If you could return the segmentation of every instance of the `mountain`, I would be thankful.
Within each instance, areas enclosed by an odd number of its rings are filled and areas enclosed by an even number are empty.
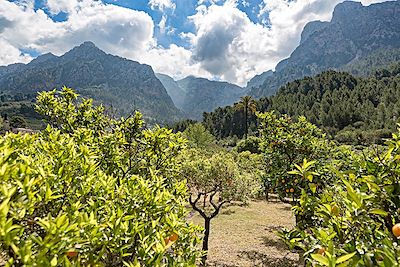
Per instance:
[[[167,123],[180,118],[181,113],[174,105],[166,90],[155,74],[150,66],[106,53],[99,49],[91,42],[85,42],[59,57],[51,54],[45,54],[33,60],[28,64],[16,64],[0,68],[0,90],[5,94],[14,94],[35,95],[39,91],[44,91],[56,88],[60,89],[64,85],[76,89],[82,96],[93,98],[96,102],[100,102],[115,109],[118,115],[127,115],[135,109],[141,110],[148,122]]]
[[[156,73],[156,76],[161,82],[167,91],[167,92],[173,101],[176,107],[180,109],[182,109],[184,104],[185,96],[186,93],[179,85],[174,79],[169,76],[164,74]]]
[[[270,71],[267,71],[255,76],[250,80],[248,82],[246,86],[247,91],[248,90],[251,90],[252,88],[256,88],[262,85],[267,78],[273,75],[273,71],[269,70]]]
[[[274,94],[278,88],[293,80],[308,76],[315,75],[329,69],[340,70],[347,68],[353,63],[362,61],[378,51],[385,54],[385,51],[393,51],[400,48],[400,1],[385,2],[364,6],[358,2],[347,1],[336,5],[331,21],[327,22],[316,21],[308,23],[303,30],[299,46],[294,50],[290,57],[282,61],[278,64],[274,73],[270,76],[266,78],[263,84],[250,90],[250,94],[256,97],[268,96]],[[369,65],[367,68],[377,68]]]
[[[169,93],[175,103],[184,113],[187,118],[201,120],[203,112],[209,112],[219,107],[230,105],[239,100],[240,96],[245,94],[246,90],[236,85],[227,82],[213,81],[208,80],[208,79],[189,76],[181,80],[175,81],[170,76],[157,74],[160,80]]]

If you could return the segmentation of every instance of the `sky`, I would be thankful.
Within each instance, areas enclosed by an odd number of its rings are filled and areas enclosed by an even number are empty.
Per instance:
[[[189,75],[230,82],[243,86],[255,75],[274,68],[279,61],[288,57],[299,44],[302,29],[308,22],[316,20],[329,21],[335,6],[344,0],[0,0],[0,66],[19,62],[27,63],[39,55],[50,52],[56,55],[61,55],[85,41],[92,41],[101,49],[108,53],[120,56],[151,65],[156,72],[167,74],[178,80]],[[366,5],[386,0],[358,0]]]

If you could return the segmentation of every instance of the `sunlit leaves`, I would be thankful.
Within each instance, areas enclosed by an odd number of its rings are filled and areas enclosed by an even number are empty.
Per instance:
[[[10,259],[9,265],[44,266],[147,266],[193,266],[199,255],[197,248],[199,228],[185,222],[186,184],[178,179],[179,171],[176,156],[185,144],[182,138],[165,129],[144,130],[141,115],[137,113],[125,119],[113,120],[105,116],[103,107],[93,107],[91,100],[82,100],[70,89],[64,88],[62,92],[43,92],[38,98],[37,109],[44,114],[50,124],[43,132],[31,135],[21,135],[9,134],[0,139],[0,237],[2,248]],[[163,241],[172,232],[179,234],[179,238],[168,250],[162,245]]]

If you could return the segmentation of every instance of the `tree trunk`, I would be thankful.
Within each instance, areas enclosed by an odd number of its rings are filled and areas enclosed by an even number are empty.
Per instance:
[[[204,228],[205,228],[203,243],[202,249],[204,253],[205,252],[208,253],[208,243],[210,231],[210,225],[211,219],[209,218],[204,218],[205,220]],[[206,266],[207,254],[202,257],[202,266]]]
[[[247,115],[248,111],[246,106],[245,109],[245,139],[247,139],[248,129],[248,120],[247,122],[248,118],[248,113]]]

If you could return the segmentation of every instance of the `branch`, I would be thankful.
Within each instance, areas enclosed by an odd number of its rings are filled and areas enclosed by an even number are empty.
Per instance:
[[[218,216],[218,214],[220,210],[223,205],[230,202],[232,200],[227,200],[225,201],[224,201],[219,204],[214,212],[214,213],[211,214],[210,219],[214,218],[217,214]]]
[[[204,193],[198,193],[197,198],[193,201],[192,202],[192,198],[190,194],[189,201],[189,202],[194,210],[198,212],[203,218],[208,219],[208,217],[205,212],[196,206],[197,203],[202,195],[204,195]]]

